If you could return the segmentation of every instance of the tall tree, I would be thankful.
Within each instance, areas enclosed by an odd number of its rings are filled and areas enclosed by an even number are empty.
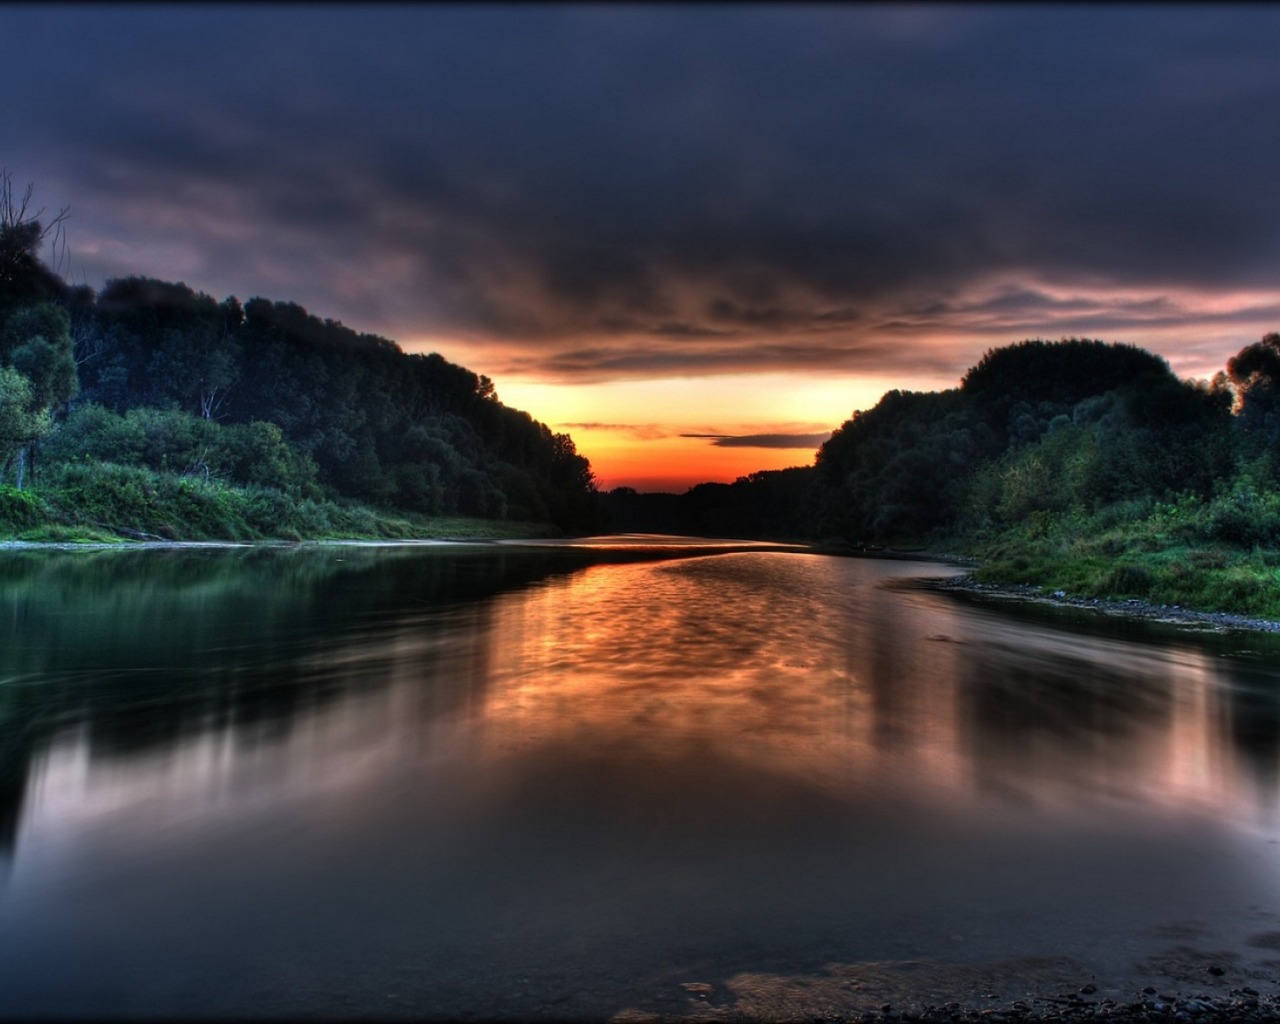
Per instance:
[[[1280,436],[1280,333],[1269,333],[1259,341],[1244,348],[1227,362],[1226,374],[1234,394],[1238,421],[1246,431],[1259,434],[1271,441]]]
[[[19,375],[26,383],[26,412],[23,417],[27,436],[23,438],[11,437],[10,442],[17,447],[17,486],[22,487],[26,467],[38,440],[47,431],[55,416],[78,391],[78,379],[69,316],[65,309],[46,303],[22,308],[9,315],[0,331],[0,365]],[[14,409],[18,408],[18,399],[11,397]]]
[[[51,420],[47,410],[40,410],[34,399],[30,381],[22,374],[10,367],[0,366],[0,483],[6,477],[9,467],[16,463],[15,482],[19,489],[23,487],[26,457],[29,446],[50,430]]]
[[[38,259],[39,249],[47,239],[52,239],[55,248],[63,243],[63,226],[68,214],[66,207],[52,218],[42,221],[44,209],[30,210],[34,186],[28,185],[20,198],[15,192],[11,173],[6,169],[0,169],[0,316],[14,307],[55,299],[64,293],[65,287],[59,276]]]

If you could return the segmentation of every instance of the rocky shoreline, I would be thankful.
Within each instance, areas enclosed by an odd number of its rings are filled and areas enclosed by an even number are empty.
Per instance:
[[[1280,997],[1261,994],[1251,988],[1233,989],[1225,996],[1193,995],[1166,995],[1149,986],[1134,1000],[1125,1002],[1091,998],[1094,988],[1086,985],[1079,992],[1060,997],[1036,997],[986,1009],[962,1008],[958,1002],[898,1012],[888,1003],[880,1009],[849,1018],[815,1017],[841,1024],[887,1024],[891,1022],[1050,1021],[1195,1022],[1210,1024],[1223,1022],[1280,1021]]]
[[[1179,606],[1156,605],[1136,599],[1121,600],[1072,597],[1061,591],[1048,591],[1032,585],[1005,585],[982,583],[970,574],[929,581],[928,585],[939,590],[957,592],[998,601],[1027,602],[1089,610],[1101,614],[1139,619],[1216,632],[1243,631],[1280,633],[1280,622],[1221,612],[1206,612],[1183,608]]]

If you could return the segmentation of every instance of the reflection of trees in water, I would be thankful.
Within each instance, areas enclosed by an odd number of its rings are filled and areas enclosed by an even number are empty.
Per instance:
[[[413,647],[415,677],[430,685],[430,698],[417,704],[439,715],[474,697],[475,672],[459,673],[457,663],[475,659],[476,614],[489,597],[577,569],[585,561],[580,553],[483,549],[329,548],[15,553],[0,562],[0,851],[11,849],[21,817],[31,760],[57,733],[76,725],[84,729],[90,757],[124,757],[167,748],[209,729],[252,730],[256,742],[285,739],[300,715],[347,693],[385,686],[393,676],[383,647],[403,634],[424,640]]]
[[[928,753],[937,764],[954,762],[954,720],[955,660],[963,649],[947,631],[954,625],[946,605],[935,603],[916,605],[907,590],[878,586],[865,591],[854,620],[858,630],[850,649],[858,655],[854,666],[866,697],[867,736],[878,752],[916,757]]]
[[[911,681],[904,662],[907,653],[902,634],[899,609],[884,598],[884,594],[876,594],[865,604],[862,618],[867,624],[865,642],[859,645],[865,652],[866,683],[870,699],[871,735],[874,745],[880,749],[893,749],[906,743],[915,724],[905,709]]]
[[[1275,671],[1264,664],[1214,656],[1223,646],[1222,637],[1205,637],[1203,654],[1186,645],[1180,657],[1116,657],[1117,648],[1107,644],[1095,649],[1082,636],[1083,657],[997,643],[968,645],[961,663],[961,740],[979,786],[1012,798],[1031,798],[1053,786],[1104,795],[1130,795],[1124,787],[1183,787],[1189,796],[1207,801],[1231,793],[1274,816],[1280,794],[1280,692]],[[1202,763],[1210,769],[1208,776],[1195,766]],[[1246,797],[1241,783],[1254,791]]]
[[[1132,661],[1119,670],[1104,661],[1105,649],[1090,657],[1073,657],[1062,652],[992,643],[969,645],[959,663],[959,727],[976,782],[983,788],[1021,799],[1035,796],[1034,792],[1013,791],[1012,785],[1067,784],[1077,788],[1103,790],[1122,784],[1149,762],[1151,739],[1167,736],[1174,718],[1173,680],[1155,670],[1143,671]]]
[[[1191,633],[1171,624],[1098,615],[1085,609],[1038,603],[1008,603],[979,594],[955,592],[948,597],[959,604],[996,605],[1012,621],[1044,624],[1094,654],[1075,658],[1057,651],[1050,657],[1028,648],[991,643],[966,649],[964,699],[967,742],[977,771],[986,764],[985,779],[998,778],[994,767],[1015,756],[1034,769],[1036,754],[1052,743],[1104,783],[1110,771],[1119,780],[1126,764],[1133,768],[1162,741],[1167,759],[1179,742],[1198,741],[1202,753],[1226,756],[1227,785],[1235,787],[1246,778],[1255,790],[1253,802],[1280,817],[1280,675],[1274,667],[1280,657],[1280,634]],[[1134,671],[1134,661],[1112,664],[1106,652],[1124,650],[1180,653],[1148,658],[1145,669]],[[1189,692],[1179,681],[1195,690],[1194,706],[1188,706]]]
[[[0,855],[12,849],[21,817],[26,787],[28,770],[28,751],[18,748],[15,752],[20,756],[14,757],[6,746],[0,765],[0,828]]]
[[[1256,789],[1258,805],[1273,819],[1278,810],[1277,799],[1280,794],[1280,690],[1277,686],[1276,673],[1248,663],[1228,662],[1223,664],[1222,671],[1231,684],[1223,693],[1229,724],[1228,731],[1238,763],[1248,775]]]

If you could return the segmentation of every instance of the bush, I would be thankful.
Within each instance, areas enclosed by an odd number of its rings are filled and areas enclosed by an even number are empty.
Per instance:
[[[10,533],[15,533],[35,526],[47,519],[49,512],[43,501],[30,491],[18,489],[8,485],[0,484],[0,529]]]
[[[1274,492],[1259,493],[1251,489],[1236,489],[1211,501],[1207,514],[1206,531],[1209,539],[1243,546],[1274,545],[1280,537],[1280,496]]]
[[[258,421],[227,426],[185,412],[142,407],[132,409],[122,415],[91,403],[78,407],[42,446],[42,458],[47,464],[108,463],[215,480],[279,488],[300,496],[320,497],[315,461],[289,444],[278,425]]]
[[[1123,562],[1112,569],[1104,584],[1106,592],[1113,595],[1131,597],[1147,597],[1152,590],[1153,580],[1152,573],[1144,566]]]

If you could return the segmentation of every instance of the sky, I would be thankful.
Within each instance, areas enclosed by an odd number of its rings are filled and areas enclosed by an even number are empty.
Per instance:
[[[952,388],[986,350],[1029,338],[1087,337],[1136,344],[1165,356],[1182,377],[1210,377],[1239,349],[1280,326],[1280,6],[1270,5],[473,5],[54,5],[4,6],[5,61],[0,62],[0,164],[50,212],[69,207],[64,277],[96,287],[130,273],[185,283],[216,298],[265,296],[444,357],[494,379],[501,400],[572,436],[604,487],[668,490],[811,461],[829,431],[888,391]]]

